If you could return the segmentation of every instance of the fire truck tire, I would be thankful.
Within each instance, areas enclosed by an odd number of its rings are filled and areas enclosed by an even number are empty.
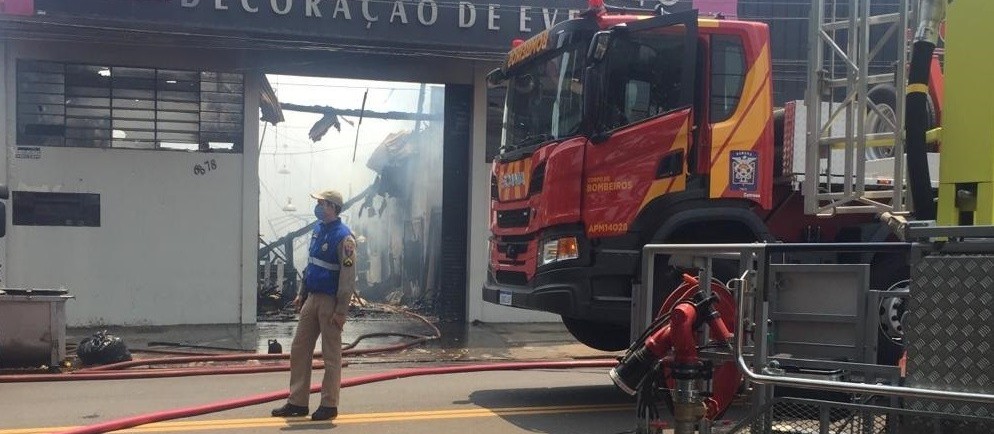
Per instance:
[[[702,209],[679,213],[671,217],[655,233],[651,243],[680,244],[737,243],[750,243],[762,240],[773,240],[764,223],[748,210],[731,208]],[[667,297],[683,282],[681,277],[687,270],[669,265],[668,255],[658,255],[654,258],[653,301],[653,308],[656,312]],[[738,269],[738,260],[713,260],[713,277],[725,283],[736,276]],[[696,275],[696,270],[690,273]]]
[[[896,111],[897,91],[894,85],[885,83],[874,87],[867,93],[868,104],[877,106],[880,112],[893,121]],[[872,108],[868,108],[865,127],[867,133],[893,132],[889,124]],[[892,157],[893,147],[868,147],[865,152],[868,160]],[[927,129],[938,127],[937,115],[932,99],[927,99],[927,114],[929,122]]]
[[[876,290],[887,290],[897,283],[910,278],[910,267],[903,255],[891,254],[877,254],[871,264],[870,288]],[[904,352],[904,346],[896,342],[881,328],[878,332],[878,338],[877,363],[883,365],[896,366]]]
[[[867,94],[869,106],[876,106],[880,113],[868,107],[866,118],[866,129],[867,133],[876,133],[889,132],[894,131],[883,117],[889,118],[891,121],[895,121],[897,91],[894,86],[890,84],[882,84],[872,88]],[[867,147],[866,152],[867,160],[874,160],[893,156],[893,147]]]
[[[562,320],[565,326],[575,339],[587,346],[602,351],[619,351],[628,348],[630,344],[630,333],[628,327],[620,325],[573,318],[563,316]]]

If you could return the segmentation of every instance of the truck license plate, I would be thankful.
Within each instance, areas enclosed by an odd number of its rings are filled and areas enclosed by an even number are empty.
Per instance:
[[[499,302],[501,305],[505,305],[510,306],[512,303],[512,294],[509,292],[501,292],[499,298]]]

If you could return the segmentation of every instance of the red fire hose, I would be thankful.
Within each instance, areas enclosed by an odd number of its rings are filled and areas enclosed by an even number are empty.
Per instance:
[[[491,371],[501,371],[535,369],[566,369],[612,367],[618,362],[612,359],[607,360],[544,362],[528,362],[449,366],[442,367],[401,369],[378,374],[343,379],[341,384],[343,388],[396,379],[419,376]],[[260,404],[285,399],[290,395],[288,390],[223,401],[204,405],[163,411],[118,419],[64,431],[63,434],[88,434],[103,433],[135,427],[141,425],[175,419],[189,417]],[[320,384],[311,385],[310,393],[320,392]]]
[[[140,366],[169,365],[192,363],[260,360],[285,360],[290,358],[289,354],[213,354],[193,356],[173,357],[127,361],[77,370],[70,374],[28,374],[0,375],[0,383],[11,383],[57,381],[103,380],[124,379],[159,378],[210,375],[225,375],[288,371],[290,366],[286,364],[243,367],[204,367],[161,369],[145,369],[137,371],[122,371],[128,368]],[[441,337],[441,333],[437,327],[424,317],[415,313],[394,309],[386,309],[414,317],[432,329],[434,335],[417,335],[402,333],[371,333],[362,335],[343,347],[342,356],[351,356],[398,351]],[[414,339],[408,342],[372,348],[354,349],[362,340],[377,337],[404,337]],[[314,354],[315,359],[323,356],[320,352]],[[313,365],[323,368],[323,363]]]
[[[237,354],[235,355],[212,355],[184,357],[175,357],[132,361],[78,370],[70,374],[46,374],[0,375],[0,383],[11,383],[59,381],[104,380],[178,377],[209,375],[225,375],[289,371],[289,364],[242,367],[202,367],[167,369],[146,369],[135,371],[122,369],[138,366],[145,366],[203,362],[289,359],[289,354],[259,354],[255,355]],[[351,356],[398,351],[424,342],[426,339],[416,341],[366,349],[353,349],[343,351],[343,356]],[[314,365],[323,368],[323,363],[319,362]],[[315,353],[315,357],[320,357],[321,353]]]

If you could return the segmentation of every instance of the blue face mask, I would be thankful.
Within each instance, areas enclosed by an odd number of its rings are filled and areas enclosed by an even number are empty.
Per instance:
[[[324,220],[325,214],[324,208],[321,204],[316,204],[314,210],[314,214],[317,219],[317,220],[322,221]]]

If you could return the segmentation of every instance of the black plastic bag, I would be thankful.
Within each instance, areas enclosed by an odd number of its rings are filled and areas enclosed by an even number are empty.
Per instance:
[[[282,354],[283,350],[281,344],[275,339],[270,339],[268,342],[268,354]]]
[[[100,365],[132,360],[131,354],[124,342],[121,338],[109,334],[105,331],[100,331],[89,337],[82,340],[77,349],[77,355],[85,365]]]

